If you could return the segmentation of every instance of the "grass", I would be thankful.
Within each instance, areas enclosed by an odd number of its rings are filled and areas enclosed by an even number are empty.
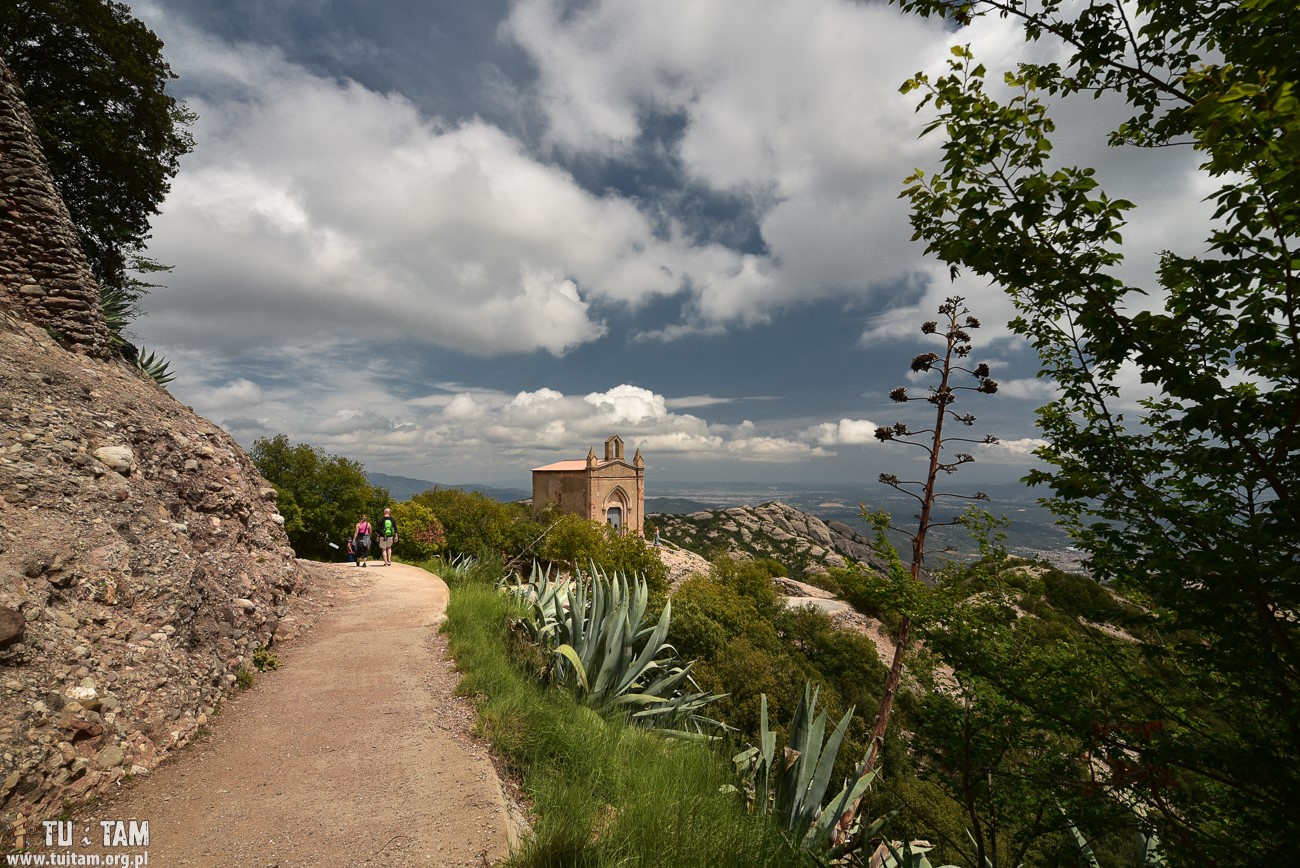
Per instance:
[[[783,834],[765,818],[746,814],[737,796],[722,789],[733,782],[729,759],[708,745],[666,739],[653,733],[606,720],[576,705],[562,692],[546,690],[524,674],[511,658],[512,637],[507,627],[510,602],[490,585],[466,580],[453,590],[446,627],[462,675],[461,690],[477,699],[480,730],[521,775],[534,809],[534,834],[523,842],[508,864],[517,868],[552,866],[646,866],[720,868],[727,866],[806,866],[814,864],[807,855],[793,849]]]

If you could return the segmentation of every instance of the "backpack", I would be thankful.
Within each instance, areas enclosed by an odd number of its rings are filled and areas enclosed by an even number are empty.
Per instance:
[[[393,519],[389,517],[382,518],[382,530],[381,535],[387,537],[395,535],[395,524]]]

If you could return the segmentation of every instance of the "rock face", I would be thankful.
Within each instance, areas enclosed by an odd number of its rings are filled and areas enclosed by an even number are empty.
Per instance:
[[[664,544],[656,549],[661,561],[668,567],[668,573],[667,580],[671,589],[675,590],[682,582],[694,575],[708,575],[710,567],[709,561],[694,552],[685,549],[675,548]]]
[[[52,181],[19,86],[7,66],[0,62],[0,223],[0,305],[54,333],[62,345],[81,353],[105,359],[110,355],[110,338],[99,303],[99,292],[81,249],[67,210]]]
[[[44,330],[0,313],[0,771],[0,815],[9,821],[18,811],[41,817],[157,763],[167,751],[186,742],[213,711],[257,648],[293,636],[301,626],[290,607],[314,566],[294,560],[266,483],[231,438],[124,364],[89,359],[60,349]]]
[[[766,504],[692,513],[688,515],[656,514],[649,517],[665,540],[689,550],[706,555],[725,552],[740,556],[774,558],[782,562],[795,579],[845,566],[852,560],[882,571],[885,567],[864,538],[843,522],[827,522],[779,501]]]
[[[0,850],[6,849],[5,827],[20,814],[39,820],[113,785],[125,775],[145,773],[206,721],[257,648],[293,636],[301,626],[289,606],[314,567],[295,561],[266,482],[230,436],[182,405],[133,367],[111,360],[97,291],[31,134],[30,121],[9,71],[0,63],[0,383]]]

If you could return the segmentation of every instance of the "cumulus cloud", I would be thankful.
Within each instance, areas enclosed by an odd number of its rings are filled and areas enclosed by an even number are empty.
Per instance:
[[[951,44],[970,43],[978,59],[998,70],[1022,60],[1063,62],[1066,49],[1050,39],[1026,44],[1015,21],[987,15],[956,33],[937,20],[922,20],[881,4],[818,0],[793,5],[775,0],[678,0],[650,5],[632,0],[597,0],[577,6],[564,0],[523,0],[514,6],[504,29],[531,56],[540,71],[536,91],[552,145],[560,151],[616,162],[636,155],[648,116],[673,115],[683,119],[683,132],[670,146],[690,180],[718,194],[743,197],[753,204],[766,255],[749,259],[728,279],[693,283],[689,321],[646,331],[644,337],[671,340],[727,324],[760,322],[782,307],[822,296],[889,297],[891,305],[864,330],[864,341],[898,338],[929,317],[945,295],[960,294],[977,301],[987,341],[1004,339],[1012,305],[978,276],[951,283],[943,266],[923,260],[920,245],[911,242],[906,203],[896,198],[905,175],[938,162],[938,139],[917,139],[926,115],[915,113],[916,96],[899,94],[896,86],[920,69],[935,75],[945,73]],[[1097,132],[1121,121],[1122,105],[1079,98],[1054,104],[1061,162],[1098,166],[1100,179],[1118,183],[1128,197],[1150,205],[1149,216],[1130,235],[1136,252],[1121,273],[1127,279],[1149,273],[1155,252],[1169,247],[1207,216],[1192,154],[1137,154],[1110,148]],[[990,89],[1003,87],[992,75]]]
[[[715,244],[693,242],[627,197],[586,191],[569,173],[530,154],[520,141],[478,118],[451,123],[423,116],[409,99],[311,73],[268,49],[224,42],[173,24],[168,32],[169,57],[199,94],[188,101],[200,117],[193,131],[198,142],[155,222],[150,254],[176,266],[170,290],[151,299],[148,329],[154,346],[215,346],[231,353],[326,333],[370,337],[395,334],[479,354],[540,350],[559,355],[602,336],[607,326],[593,308],[594,300],[633,305],[690,288],[736,296],[762,291],[768,279],[761,259]]]
[[[1022,439],[1000,440],[993,444],[988,444],[983,447],[983,451],[986,456],[996,456],[999,452],[1007,456],[1014,456],[1021,457],[1031,455],[1038,449],[1047,445],[1047,441],[1037,438],[1020,438]]]
[[[854,420],[843,418],[836,423],[829,422],[820,424],[807,429],[805,436],[812,441],[824,446],[843,445],[862,445],[876,442],[873,434],[878,426],[869,420]]]
[[[999,381],[999,389],[998,394],[1010,397],[1045,402],[1057,396],[1058,388],[1054,381],[1049,379],[1029,378],[1022,378],[1003,381]]]
[[[666,406],[671,409],[692,409],[729,404],[741,399],[713,396],[707,395],[693,395],[666,399]],[[743,400],[765,400],[760,397],[752,397]]]
[[[395,427],[392,421],[377,413],[348,409],[339,411],[317,425],[315,429],[318,433],[329,435],[344,435],[393,431]]]
[[[577,9],[559,0],[526,0],[514,6],[506,30],[533,58],[539,69],[538,97],[547,119],[550,141],[559,149],[617,161],[636,149],[643,116],[652,113],[678,114],[686,123],[675,153],[692,181],[721,194],[744,196],[755,203],[768,256],[749,259],[727,279],[694,285],[696,315],[705,323],[753,321],[794,300],[881,287],[904,278],[918,265],[918,249],[910,243],[904,206],[896,201],[896,190],[921,153],[912,103],[895,89],[947,34],[935,23],[904,16],[886,7],[822,0],[799,4],[723,0],[646,5],[628,0],[599,0]],[[656,332],[665,339],[681,335],[679,329]]]
[[[210,386],[197,389],[192,395],[192,400],[206,408],[210,413],[227,412],[255,408],[264,401],[263,390],[259,385],[245,378],[239,378],[220,385]]]

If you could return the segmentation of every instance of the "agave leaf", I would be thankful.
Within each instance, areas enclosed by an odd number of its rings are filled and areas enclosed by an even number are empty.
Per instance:
[[[145,352],[141,350],[137,356],[136,362],[137,367],[150,377],[160,386],[164,386],[175,379],[176,375],[171,371],[169,361],[153,352]]]
[[[601,656],[600,668],[592,689],[593,696],[598,702],[608,694],[617,692],[616,687],[621,673],[626,672],[630,650],[616,632],[619,628],[617,621],[611,621],[601,644],[604,652]]]
[[[775,811],[781,818],[788,829],[793,818],[796,803],[797,775],[792,774],[792,767],[783,763],[776,771]],[[790,728],[785,756],[792,750],[800,756],[806,752],[809,705],[815,702],[815,695],[810,684],[806,682],[803,699],[797,704]]]
[[[809,783],[807,792],[803,795],[804,805],[803,813],[812,823],[813,817],[820,807],[825,797],[835,762],[854,710],[851,706],[821,747],[821,751]],[[823,713],[821,719],[824,723],[827,719]]]
[[[871,785],[875,776],[875,769],[856,779],[849,779],[836,797],[829,802],[810,826],[801,846],[807,849],[819,850],[832,845],[831,835],[841,815],[852,809],[855,803],[864,795]]]
[[[640,679],[642,675],[664,648],[664,643],[670,626],[671,610],[671,601],[668,600],[657,624],[637,658],[626,671],[623,680],[619,685],[620,692],[628,689]]]
[[[661,672],[652,682],[641,689],[645,692],[660,695],[668,695],[677,690],[683,684],[689,682],[693,684],[690,678],[690,671],[694,662],[684,667],[675,667],[669,670],[657,665],[651,670]]]
[[[797,765],[797,784],[795,808],[791,818],[793,828],[802,828],[807,824],[812,822],[815,812],[820,808],[820,803],[814,803],[812,799],[811,788],[814,775],[821,758],[823,741],[828,720],[827,714],[823,710],[817,716],[808,732],[808,740],[809,752],[802,754]]]
[[[566,643],[561,645],[556,648],[554,653],[568,661],[573,668],[576,677],[578,682],[585,692],[588,688],[587,674],[580,658],[572,646]]]
[[[771,774],[776,742],[776,733],[769,729],[767,701],[766,694],[761,694],[760,745],[762,761],[757,777],[756,784],[762,794],[761,807],[762,813],[766,814],[770,806],[770,797]]]

